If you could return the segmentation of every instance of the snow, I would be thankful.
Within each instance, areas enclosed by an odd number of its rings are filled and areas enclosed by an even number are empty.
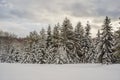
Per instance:
[[[4,63],[0,63],[0,80],[120,80],[120,64],[105,65],[99,64],[66,64],[62,65],[48,64],[43,64],[45,65],[39,64],[12,64]]]

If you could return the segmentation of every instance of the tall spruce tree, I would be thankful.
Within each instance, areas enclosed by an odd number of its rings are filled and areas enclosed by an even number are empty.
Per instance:
[[[79,61],[82,62],[82,60],[81,60],[83,55],[82,52],[83,42],[84,34],[84,30],[81,24],[81,22],[78,22],[75,28],[75,32],[74,41],[75,49],[76,47],[76,52],[75,52],[78,56],[79,57]]]
[[[94,44],[96,53],[95,58],[96,56],[96,61],[94,62],[97,62],[97,58],[98,54],[100,51],[100,46],[101,34],[99,29],[98,32],[96,36],[97,36],[94,41]]]
[[[62,42],[62,43],[66,45],[66,42],[72,39],[73,37],[72,38],[73,34],[73,28],[71,23],[69,19],[65,18],[65,21],[64,19],[63,24],[61,30]]]
[[[74,40],[73,42],[74,38],[74,34],[72,25],[69,19],[65,18],[65,21],[64,19],[63,24],[61,30],[61,38],[62,40],[61,41],[63,46],[66,53],[67,58],[67,62],[70,63],[79,62],[75,59],[76,57],[75,51]]]
[[[101,36],[100,31],[101,30],[98,30],[97,37],[96,36],[96,41],[95,45],[97,45],[100,41]]]
[[[91,34],[90,31],[91,28],[89,22],[87,22],[85,29],[85,35],[83,41],[82,53],[83,51],[82,55],[83,53],[82,60],[83,63],[87,63],[94,62],[95,61],[94,56],[95,56],[95,52],[94,48],[95,50],[92,39],[90,35]]]
[[[52,41],[51,47],[48,47],[47,50],[47,55],[48,59],[47,57],[47,63],[48,63],[51,64],[49,63],[54,64],[58,64],[60,59],[59,55],[60,55],[58,51],[60,42],[60,38],[58,37],[60,37],[59,32],[59,23],[57,26],[56,24],[53,30]]]
[[[115,53],[114,51],[115,61],[116,63],[120,63],[120,28],[114,33],[116,34],[115,37],[115,43],[114,47]]]
[[[51,30],[51,26],[50,25],[48,26],[47,35],[46,44],[46,48],[50,47],[52,43],[52,37]]]
[[[54,48],[55,47],[59,47],[60,43],[60,31],[59,30],[60,26],[58,22],[57,26],[56,24],[53,30],[53,36],[52,40]]]
[[[75,28],[75,37],[76,37],[80,40],[82,37],[83,39],[84,31],[84,30],[81,24],[81,22],[78,22]]]
[[[100,46],[100,50],[98,51],[100,51],[98,55],[98,61],[101,63],[112,63],[113,59],[112,57],[113,49],[112,51],[113,45],[113,36],[111,22],[110,18],[106,17],[104,21],[104,25],[103,25],[101,37]]]
[[[45,48],[46,46],[46,36],[45,29],[43,27],[40,32],[40,39],[39,44],[41,48]]]

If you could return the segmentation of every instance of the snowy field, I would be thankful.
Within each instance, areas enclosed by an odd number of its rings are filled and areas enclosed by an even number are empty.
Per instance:
[[[0,80],[120,80],[120,66],[119,64],[109,65],[93,64],[78,64],[70,65],[72,64],[60,65],[48,65],[44,64],[46,65],[36,64],[11,64],[1,63],[0,66]]]

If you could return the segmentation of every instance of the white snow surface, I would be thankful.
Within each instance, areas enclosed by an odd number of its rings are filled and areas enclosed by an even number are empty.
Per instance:
[[[120,64],[105,65],[99,64],[66,64],[62,65],[48,64],[12,64],[4,63],[0,63],[0,80],[120,80]]]

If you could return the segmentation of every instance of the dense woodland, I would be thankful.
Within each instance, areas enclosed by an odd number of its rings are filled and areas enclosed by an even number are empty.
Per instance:
[[[103,25],[101,26],[101,30],[98,30],[98,32],[95,38],[92,38],[91,35],[90,31],[92,27],[88,22],[86,25],[87,26],[82,26],[82,23],[80,22],[75,26],[73,27],[69,19],[65,18],[62,25],[59,24],[59,23],[54,26],[54,29],[51,29],[51,26],[49,25],[47,30],[46,30],[43,28],[41,29],[39,33],[36,31],[30,32],[30,33],[27,37],[23,38],[19,38],[15,35],[7,32],[1,31],[0,32],[0,62],[3,63],[23,63],[42,64],[69,64],[88,63],[101,63],[105,64],[120,63],[120,29],[119,27],[117,31],[113,31],[111,24],[111,21],[109,17],[106,17],[103,22]]]

